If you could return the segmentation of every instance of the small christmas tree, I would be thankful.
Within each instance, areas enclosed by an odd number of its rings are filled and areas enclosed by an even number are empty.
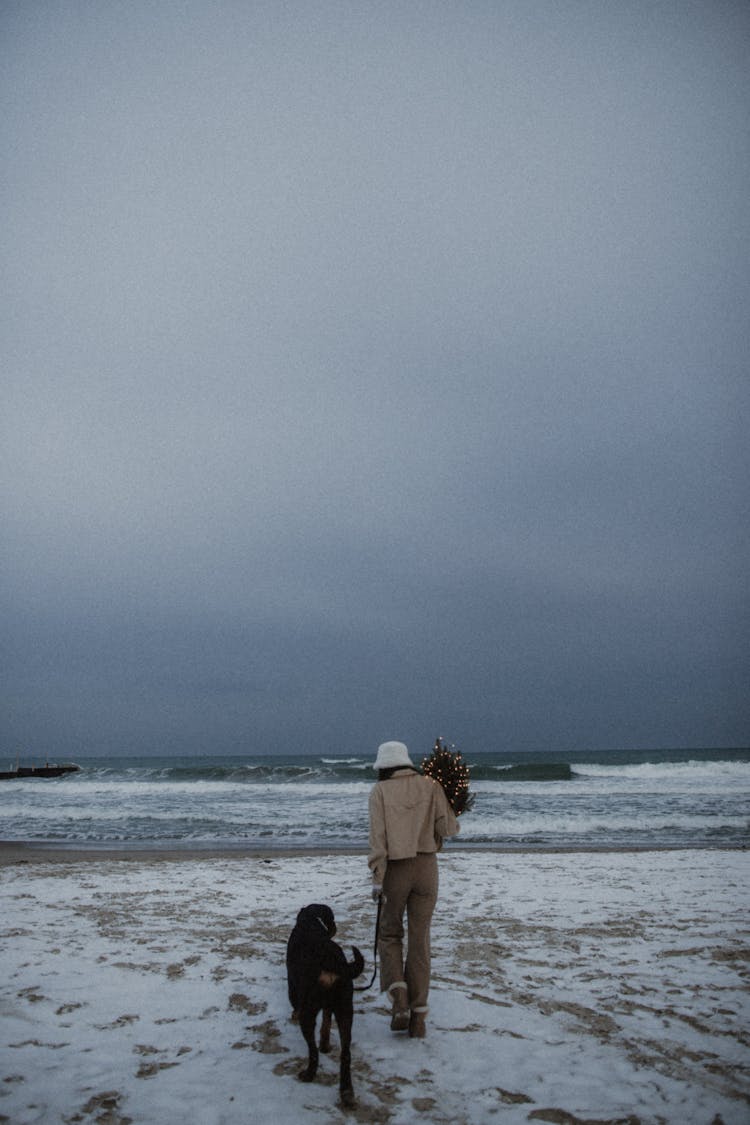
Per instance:
[[[425,775],[440,783],[456,816],[460,816],[464,811],[470,811],[474,804],[475,796],[469,790],[469,768],[463,761],[461,752],[449,750],[443,741],[438,736],[431,754],[422,760],[422,770]]]

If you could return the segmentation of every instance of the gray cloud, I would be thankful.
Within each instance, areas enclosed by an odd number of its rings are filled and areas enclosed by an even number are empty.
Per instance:
[[[498,5],[171,5],[112,8],[6,5],[3,12],[4,262],[5,741],[49,748],[353,750],[389,734],[429,743],[438,730],[467,747],[747,744],[747,404],[749,212],[747,202],[750,17],[743,3],[544,4]]]

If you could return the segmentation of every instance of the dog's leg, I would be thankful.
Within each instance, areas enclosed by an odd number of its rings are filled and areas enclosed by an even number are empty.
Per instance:
[[[330,1044],[331,1018],[332,1014],[330,1009],[323,1009],[319,1040],[319,1048],[322,1053],[326,1054],[330,1052]]]
[[[336,1015],[340,1041],[340,1097],[342,1105],[346,1107],[352,1107],[356,1104],[351,1077],[351,1044],[353,1015],[351,1011],[344,1012],[337,1010]]]
[[[299,1073],[300,1080],[307,1082],[312,1082],[316,1075],[318,1066],[319,1056],[315,1041],[315,1026],[317,1013],[304,1009],[300,1014],[300,1028],[308,1046],[308,1063],[307,1068]]]

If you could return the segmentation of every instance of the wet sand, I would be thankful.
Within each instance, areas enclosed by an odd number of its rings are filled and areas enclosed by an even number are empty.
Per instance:
[[[0,867],[22,863],[85,863],[107,861],[152,861],[177,862],[199,860],[254,858],[337,855],[363,855],[362,849],[348,848],[313,848],[309,849],[263,848],[241,845],[226,847],[213,845],[193,846],[155,847],[151,845],[113,844],[87,845],[7,841],[0,841]]]
[[[249,858],[253,859],[333,856],[365,856],[366,847],[330,847],[308,848],[260,847],[255,844],[218,845],[211,843],[196,845],[155,846],[151,844],[100,843],[95,845],[85,845],[78,843],[63,844],[56,842],[0,841],[0,867],[22,863],[81,863],[107,861],[154,861],[177,862],[189,860],[207,860]],[[464,844],[460,841],[448,843],[443,854],[475,854],[488,853],[504,855],[628,854],[657,853],[685,850],[680,848],[635,846],[626,848],[568,846],[564,847],[538,847]],[[747,849],[717,848],[717,852],[745,851]]]

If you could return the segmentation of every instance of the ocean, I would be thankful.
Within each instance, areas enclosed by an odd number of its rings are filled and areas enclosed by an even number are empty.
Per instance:
[[[367,797],[374,778],[370,757],[256,756],[206,757],[79,758],[80,772],[57,778],[0,781],[0,840],[101,847],[142,847],[367,848]],[[750,749],[611,751],[470,754],[464,751],[475,807],[461,817],[460,845],[481,848],[622,848],[746,847],[750,842]],[[44,764],[27,759],[22,765]]]

